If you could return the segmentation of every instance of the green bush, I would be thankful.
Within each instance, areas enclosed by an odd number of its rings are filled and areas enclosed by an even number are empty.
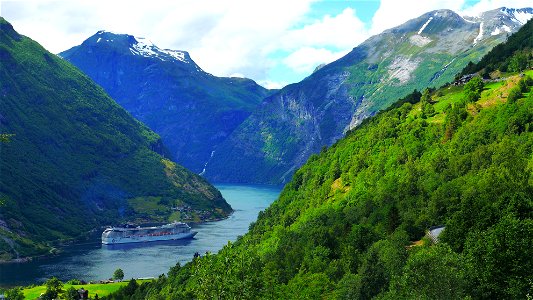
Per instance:
[[[465,99],[467,103],[471,103],[477,101],[481,97],[481,93],[484,87],[484,84],[482,79],[478,76],[476,76],[464,85],[463,92],[464,90]]]
[[[509,103],[513,103],[515,102],[522,97],[522,93],[520,88],[519,87],[515,87],[510,90],[508,95],[507,100]]]

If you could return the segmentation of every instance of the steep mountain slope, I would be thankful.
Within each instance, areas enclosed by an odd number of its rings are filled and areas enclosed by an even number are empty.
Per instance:
[[[287,86],[277,93],[267,98],[257,109],[216,151],[204,176],[214,181],[280,183],[286,182],[297,167],[303,164],[311,154],[316,153],[325,145],[331,145],[364,119],[389,106],[392,102],[416,89],[420,90],[429,86],[436,87],[453,80],[455,75],[470,61],[477,61],[495,45],[505,40],[508,34],[517,30],[533,13],[533,9],[501,9],[487,12],[476,18],[466,19],[449,10],[440,10],[427,13],[402,25],[372,37],[355,48],[348,55],[320,69],[299,83]]]
[[[512,61],[516,59],[518,70],[527,66],[527,56],[524,52],[533,48],[533,35],[531,35],[533,23],[529,22],[517,32],[510,37],[507,42],[496,46],[476,64],[468,64],[459,76],[477,72],[483,69],[483,73],[486,77],[490,77],[490,73],[498,69],[502,69],[507,70],[510,64],[512,69]]]
[[[167,276],[137,288],[134,283],[110,299],[426,299],[523,299],[532,294],[533,247],[533,115],[533,69],[523,77],[516,73],[503,80],[484,83],[477,79],[464,86],[447,86],[434,92],[413,93],[390,108],[363,122],[330,148],[310,157],[307,163],[297,171],[275,202],[261,214],[245,236],[214,255],[205,255],[182,267],[178,265],[170,270]],[[432,225],[446,225],[442,233],[434,240],[423,236]],[[479,99],[472,99],[468,95],[473,88],[480,92]],[[515,97],[510,97],[517,88],[521,92]]]
[[[216,77],[203,71],[191,58],[187,52],[174,50],[162,50],[146,39],[124,34],[115,34],[110,32],[100,31],[79,45],[59,54],[64,58],[75,65],[104,88],[108,94],[135,117],[144,123],[161,136],[164,143],[169,149],[173,158],[179,163],[197,173],[201,172],[216,146],[226,139],[231,132],[249,116],[251,112],[269,92],[249,79]]]
[[[13,134],[6,143],[0,143],[0,260],[29,256],[41,253],[51,246],[50,241],[73,238],[99,225],[114,224],[124,220],[144,220],[165,222],[177,218],[202,219],[221,218],[231,212],[231,208],[216,189],[200,177],[165,158],[165,151],[158,135],[133,118],[90,79],[69,63],[48,52],[35,42],[19,34],[2,18],[0,24],[0,123],[1,133]],[[191,206],[188,216],[172,214],[171,206]]]

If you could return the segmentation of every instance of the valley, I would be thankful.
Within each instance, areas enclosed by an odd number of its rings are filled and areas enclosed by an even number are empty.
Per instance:
[[[166,158],[167,151],[159,136],[130,115],[84,74],[70,64],[47,51],[31,39],[17,33],[3,17],[0,21],[0,83],[1,97],[0,106],[2,131],[12,134],[8,142],[1,144],[0,169],[0,261],[19,260],[49,253],[62,244],[82,237],[88,232],[101,226],[129,221],[160,222],[171,221],[171,206],[187,205],[197,210],[183,221],[204,221],[221,219],[233,212],[218,190],[201,177]],[[154,199],[167,208],[155,214],[147,214],[132,207],[132,199]]]
[[[94,281],[89,299],[123,300],[170,299],[526,299],[533,295],[533,155],[533,8],[500,7],[479,0],[455,5],[430,2],[402,7],[380,0],[375,6],[353,2],[305,1],[283,5],[283,10],[269,11],[277,5],[267,3],[259,10],[239,2],[189,3],[181,1],[154,4],[132,2],[123,7],[109,1],[105,9],[90,3],[6,3],[0,18],[0,299],[85,299],[80,281]],[[51,22],[36,27],[30,16],[47,16]],[[134,281],[106,284],[108,278]]]
[[[191,260],[197,251],[203,255],[207,251],[215,253],[230,241],[235,241],[239,235],[245,234],[250,223],[254,222],[260,210],[266,209],[279,195],[279,188],[267,186],[217,185],[223,196],[235,211],[230,217],[224,220],[193,225],[193,230],[198,232],[195,239],[136,244],[114,245],[102,245],[100,239],[101,231],[94,232],[86,240],[63,248],[61,252],[51,257],[36,259],[30,262],[22,264],[2,264],[0,270],[0,287],[24,286],[36,283],[42,283],[48,278],[54,276],[66,283],[69,279],[78,279],[88,282],[108,279],[116,268],[123,268],[125,275],[125,279],[136,278],[156,277],[167,272],[169,268],[179,263],[183,265]]]

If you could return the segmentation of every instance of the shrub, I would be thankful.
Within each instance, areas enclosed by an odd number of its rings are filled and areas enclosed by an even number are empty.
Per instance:
[[[507,98],[507,102],[509,103],[513,103],[517,101],[518,99],[522,97],[522,94],[520,89],[517,85],[517,87],[512,88],[509,93]]]

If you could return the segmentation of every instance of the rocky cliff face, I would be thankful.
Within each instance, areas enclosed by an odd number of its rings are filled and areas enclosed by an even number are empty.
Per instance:
[[[250,79],[217,77],[205,72],[194,62],[186,51],[161,49],[146,39],[124,34],[119,34],[103,31],[99,31],[80,45],[61,53],[60,56],[74,64],[105,89],[107,93],[135,117],[143,122],[160,135],[172,158],[197,173],[201,173],[216,146],[226,139],[232,131],[248,117],[252,111],[269,92]]]
[[[346,131],[358,125],[366,118],[387,107],[395,101],[416,89],[420,90],[429,87],[437,87],[453,80],[454,76],[470,61],[477,61],[493,47],[505,40],[509,33],[516,31],[533,15],[533,9],[511,9],[503,8],[485,13],[475,18],[462,17],[450,10],[433,11],[370,38],[341,59],[323,67],[299,83],[288,86],[266,99],[242,125],[223,143],[216,150],[206,172],[206,177],[214,181],[233,182],[273,183],[278,184],[286,182],[292,174],[311,154],[316,153],[324,146],[329,146],[344,135]]]

